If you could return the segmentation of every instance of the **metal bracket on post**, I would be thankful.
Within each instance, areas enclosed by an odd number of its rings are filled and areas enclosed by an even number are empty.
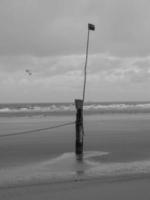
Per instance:
[[[76,155],[78,160],[81,160],[83,156],[83,100],[77,99],[75,100],[76,112],[76,136],[75,151]]]

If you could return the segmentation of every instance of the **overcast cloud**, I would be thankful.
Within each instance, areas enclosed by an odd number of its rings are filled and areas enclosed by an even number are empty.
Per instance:
[[[0,95],[0,102],[49,101],[74,101],[75,98],[81,98],[83,79],[83,70],[85,58],[85,51],[87,32],[87,26],[88,22],[92,23],[96,25],[96,30],[90,33],[90,45],[88,65],[88,75],[86,97],[86,101],[143,100],[150,100],[150,95],[148,92],[150,81],[150,0],[52,0],[0,0]],[[32,76],[30,76],[24,71],[29,68],[32,72]]]

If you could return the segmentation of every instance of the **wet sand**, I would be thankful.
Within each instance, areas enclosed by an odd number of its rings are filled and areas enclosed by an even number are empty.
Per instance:
[[[60,159],[61,155],[67,155],[74,151],[74,143],[75,133],[74,126],[64,127],[59,129],[30,134],[26,135],[9,137],[0,139],[0,180],[1,186],[3,186],[3,182],[7,183],[0,190],[0,199],[74,199],[89,199],[93,198],[106,199],[150,199],[149,180],[145,174],[145,169],[147,174],[149,174],[150,164],[150,120],[149,116],[144,118],[142,117],[129,116],[124,117],[120,116],[116,117],[92,117],[85,119],[85,151],[93,152],[106,153],[102,156],[94,153],[94,158],[87,159],[85,165],[81,165],[84,167],[78,170],[76,163],[72,162],[72,158],[73,153],[71,153],[71,157]],[[43,120],[39,119],[26,119],[21,119],[10,120],[0,121],[0,134],[27,130],[46,127],[63,122],[64,118],[59,118]],[[121,181],[117,179],[110,179],[102,182],[99,177],[97,181],[91,180],[82,180],[83,174],[88,175],[92,172],[92,176],[95,169],[99,173],[110,173],[122,170],[125,174],[131,171],[131,177],[130,181],[123,177]],[[53,168],[57,174],[61,172],[64,173],[66,168],[67,173],[70,172],[71,176],[78,175],[78,178],[73,179],[69,182],[65,181],[60,183],[48,182]],[[16,187],[13,183],[11,187],[6,187],[10,180],[13,182],[18,181]],[[56,162],[56,165],[51,165],[51,160],[56,159],[59,158],[59,162]],[[137,174],[141,173],[140,177],[137,176],[133,177],[132,173],[134,174],[137,170]],[[25,184],[21,181],[26,177],[29,178]],[[93,168],[86,168],[87,161]],[[101,163],[100,167],[97,167],[97,163]],[[40,183],[41,177],[44,177]],[[89,169],[92,169],[89,174]]]
[[[136,120],[134,116],[129,118],[128,117],[119,117],[115,120],[115,116],[104,118],[97,118],[96,119],[94,115],[93,119],[86,119],[84,125],[85,123],[85,130],[84,147],[85,151],[95,151],[110,152],[109,156],[101,158],[101,161],[106,162],[125,162],[149,159],[150,157],[150,118],[143,119],[142,116],[137,119]],[[74,125],[69,126],[51,130],[24,135],[2,138],[0,138],[0,169],[9,167],[48,160],[53,157],[58,156],[64,153],[70,152],[74,152],[75,138],[75,129]],[[63,119],[65,118],[58,118],[53,120],[48,118],[43,120],[39,119],[28,119],[14,120],[10,119],[7,123],[6,119],[5,122],[0,121],[0,134],[23,131],[28,130],[39,128],[47,127],[68,121],[73,121],[73,118]]]
[[[149,200],[150,198],[150,190],[149,188],[150,180],[144,179],[140,179],[136,180],[120,181],[115,181],[103,183],[97,181],[89,182],[81,182],[55,184],[51,185],[48,184],[35,186],[35,185],[27,187],[14,188],[8,189],[0,190],[0,199],[7,200],[32,200],[39,200],[50,199],[54,200],[67,199],[71,200],[82,199],[91,200],[91,199],[114,200]]]

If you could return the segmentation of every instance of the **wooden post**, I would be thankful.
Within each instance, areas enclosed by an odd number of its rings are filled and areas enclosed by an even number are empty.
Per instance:
[[[78,159],[82,159],[83,153],[83,100],[77,99],[75,100],[76,112],[76,136],[75,151],[77,158]]]

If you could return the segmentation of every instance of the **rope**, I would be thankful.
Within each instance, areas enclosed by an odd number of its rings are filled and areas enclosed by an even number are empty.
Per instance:
[[[75,124],[75,122],[70,122],[68,123],[60,124],[55,126],[47,127],[48,128],[35,129],[27,131],[20,132],[7,134],[0,135],[0,138],[4,137],[8,137],[13,136],[27,134],[37,132],[43,131],[44,130],[48,130],[57,128],[70,125]]]

